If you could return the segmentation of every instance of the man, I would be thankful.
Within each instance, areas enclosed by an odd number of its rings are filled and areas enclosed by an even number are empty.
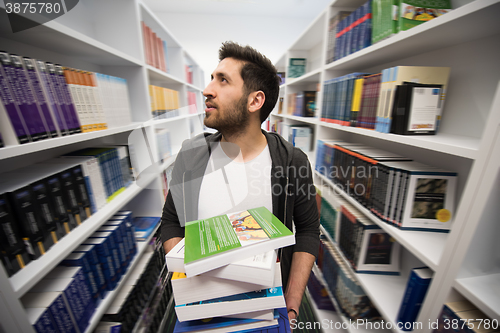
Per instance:
[[[312,171],[306,155],[275,133],[268,133],[261,130],[261,125],[275,106],[279,93],[279,79],[276,69],[268,59],[249,46],[244,47],[232,42],[225,42],[219,50],[219,63],[203,93],[206,98],[205,125],[219,131],[214,134],[203,134],[184,142],[175,163],[169,192],[163,209],[161,235],[165,253],[171,250],[184,236],[184,226],[186,222],[256,207],[265,206],[291,230],[293,223],[296,233],[296,245],[279,250],[285,298],[290,321],[296,318],[311,269],[319,248],[319,220],[315,197],[316,193],[312,180]]]

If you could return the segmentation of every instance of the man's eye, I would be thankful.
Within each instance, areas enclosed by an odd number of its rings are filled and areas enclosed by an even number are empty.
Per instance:
[[[221,82],[226,82],[228,81],[224,78],[221,78]]]

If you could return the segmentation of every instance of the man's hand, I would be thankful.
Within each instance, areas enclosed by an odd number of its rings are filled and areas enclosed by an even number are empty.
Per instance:
[[[180,237],[174,237],[169,239],[163,243],[163,247],[166,254],[182,240],[182,238]]]

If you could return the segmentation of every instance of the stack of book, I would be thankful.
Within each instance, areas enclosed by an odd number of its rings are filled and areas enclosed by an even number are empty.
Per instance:
[[[440,124],[450,71],[450,67],[400,66],[395,66],[374,74],[356,72],[326,81],[323,86],[323,101],[320,120],[345,126],[358,127],[375,130],[379,132],[406,135],[425,135],[436,134]]]
[[[146,63],[160,70],[169,73],[168,49],[167,42],[163,40],[143,21],[141,22],[142,28],[143,40],[145,57]]]
[[[170,89],[152,85],[149,85],[149,91],[151,103],[151,111],[152,117],[160,119],[173,117],[179,115],[179,92],[175,90]]]
[[[281,275],[280,264],[276,262],[276,249],[295,244],[294,235],[270,212],[263,207],[186,223],[185,238],[166,255],[166,264],[169,271],[173,271],[172,284],[177,317],[176,332],[191,331],[203,331],[214,325],[224,328],[224,332],[280,327],[280,318],[285,318],[288,325]]]

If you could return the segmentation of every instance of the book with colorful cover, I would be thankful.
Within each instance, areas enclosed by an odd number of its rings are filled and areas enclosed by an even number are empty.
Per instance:
[[[260,207],[241,212],[218,216],[206,219],[187,222],[185,228],[185,254],[184,261],[186,273],[188,277],[203,273],[252,256],[256,253],[262,253],[295,244],[295,236],[286,226],[265,207]]]
[[[440,16],[452,10],[451,1],[449,0],[442,0],[429,2],[424,0],[403,0],[400,2],[399,13],[399,31],[404,31]]]
[[[226,316],[241,313],[251,312],[269,309],[281,308],[286,306],[284,297],[282,287],[270,288],[247,293],[238,294],[224,297],[186,304],[176,305],[175,310],[179,321],[185,321],[208,318]]]

